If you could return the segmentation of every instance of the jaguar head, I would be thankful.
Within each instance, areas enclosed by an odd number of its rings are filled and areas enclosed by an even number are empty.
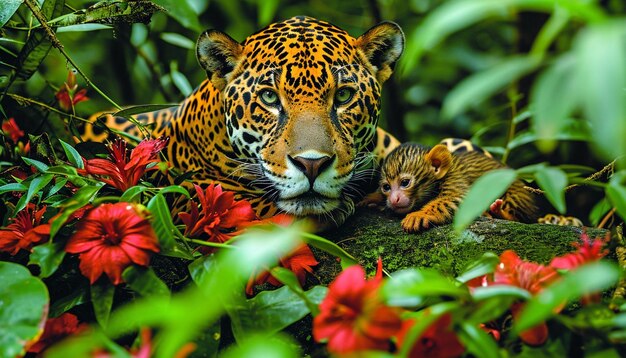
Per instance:
[[[328,23],[307,17],[296,17],[282,22],[273,24],[249,37],[241,44],[222,32],[211,29],[200,36],[197,46],[197,57],[212,83],[221,93],[228,136],[238,159],[254,163],[259,183],[264,183],[280,209],[298,216],[327,214],[340,206],[363,161],[367,160],[376,131],[379,110],[381,86],[389,77],[403,49],[405,36],[395,23],[385,22],[372,28],[358,38],[351,37],[347,32]]]

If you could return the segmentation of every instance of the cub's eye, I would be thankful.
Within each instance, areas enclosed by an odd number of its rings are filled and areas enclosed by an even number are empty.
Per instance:
[[[338,89],[335,94],[334,100],[336,105],[341,105],[345,104],[351,100],[355,92],[352,88],[347,87],[343,87],[343,88]]]
[[[274,106],[278,103],[279,98],[277,93],[275,91],[267,89],[265,89],[260,92],[260,95],[261,101],[267,105]]]
[[[389,184],[388,183],[384,183],[386,184],[381,185],[381,189],[383,192],[387,192],[390,191],[391,188]]]
[[[402,179],[400,183],[400,186],[404,188],[408,187],[408,186],[410,183],[410,179]]]

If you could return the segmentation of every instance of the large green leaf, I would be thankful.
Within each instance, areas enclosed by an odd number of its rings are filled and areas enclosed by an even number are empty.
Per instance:
[[[340,258],[342,269],[357,263],[356,259],[336,244],[326,239],[314,234],[307,233],[303,233],[303,238],[305,239],[306,243],[310,245],[326,252],[332,255]]]
[[[24,347],[26,343],[34,340],[41,332],[47,316],[49,297],[47,289],[43,282],[37,278],[32,276],[26,267],[14,263],[0,262],[0,305],[0,357],[13,357],[22,356],[26,353]]]
[[[454,297],[467,297],[469,293],[466,288],[459,287],[451,280],[447,278],[437,271],[430,269],[421,269],[413,268],[399,271],[393,274],[390,279],[385,282],[382,292],[388,304],[394,306],[412,307],[421,305],[426,298],[443,296]]]
[[[555,167],[543,167],[535,172],[535,178],[540,188],[544,191],[545,195],[552,205],[556,208],[559,213],[564,214],[566,209],[565,198],[565,188],[568,183],[567,175],[560,169]]]
[[[297,346],[288,336],[281,335],[268,338],[264,335],[252,335],[226,350],[222,356],[224,358],[255,358],[259,357],[278,358],[291,358],[302,357],[301,352],[298,351]]]
[[[606,189],[607,196],[611,203],[616,209],[618,213],[622,218],[626,218],[626,170],[621,170],[613,175]]]
[[[539,76],[531,92],[531,101],[534,112],[532,119],[532,125],[533,131],[540,140],[537,144],[540,149],[545,152],[551,151],[555,148],[557,135],[559,135],[566,126],[566,122],[578,101],[579,87],[576,82],[577,78],[575,71],[576,67],[575,58],[571,55],[566,55],[559,59]]]
[[[196,32],[201,32],[202,28],[198,19],[198,16],[193,9],[186,0],[154,0],[154,4],[155,3],[165,8],[167,14],[173,19],[178,22],[183,26],[188,29],[192,30]]]
[[[52,243],[50,242],[45,244],[39,245],[34,247],[30,256],[29,264],[34,264],[40,266],[40,272],[39,276],[43,278],[49,277],[51,275],[55,272],[65,256],[65,242]]]
[[[444,102],[442,110],[443,116],[450,118],[455,116],[463,112],[468,108],[495,94],[518,79],[536,68],[540,63],[540,58],[528,56],[526,57],[515,57],[505,60],[501,63],[488,69],[473,75],[464,80],[455,87],[447,96]]]
[[[499,169],[487,173],[481,177],[471,186],[469,191],[459,206],[458,210],[454,218],[454,227],[457,232],[461,231],[469,225],[486,210],[487,210],[492,203],[503,195],[511,184],[513,183],[517,176],[515,171],[511,169]]]
[[[248,300],[242,300],[226,307],[231,321],[233,333],[238,341],[253,332],[258,332],[268,336],[276,333],[302,318],[310,312],[308,306],[305,301],[300,298],[298,294],[286,286],[274,290],[261,292],[253,298]],[[316,286],[304,294],[311,300],[315,302],[320,302],[326,294],[328,288],[320,286]]]
[[[569,301],[579,298],[583,295],[601,291],[610,287],[616,283],[620,275],[620,271],[614,263],[599,261],[581,266],[565,275],[563,279],[549,286],[537,295],[527,302],[520,316],[515,322],[513,327],[513,331],[519,333],[535,326],[551,317],[558,308]]]
[[[132,290],[143,296],[160,295],[169,296],[170,292],[166,284],[160,279],[157,276],[152,268],[144,268],[133,265],[124,270],[122,276],[124,280]]]
[[[97,320],[101,327],[105,328],[107,327],[113,304],[114,295],[116,287],[106,278],[98,281],[90,286],[90,296],[94,312]]]
[[[182,237],[182,234],[178,230],[174,224],[171,217],[170,210],[167,204],[165,197],[159,193],[154,196],[148,203],[147,207],[150,212],[150,222],[158,238],[160,247],[160,254],[188,259],[192,259],[193,257],[192,253],[184,246],[175,241],[176,236]]]
[[[164,9],[150,1],[117,1],[108,1],[98,2],[96,5],[68,14],[51,19],[49,23],[58,26],[81,26],[81,24],[109,24],[122,23],[124,24],[141,22],[145,23],[149,22],[152,14]]]
[[[623,41],[626,36],[626,22],[623,17],[615,20],[591,25],[577,37],[575,48],[579,89],[584,112],[591,121],[593,126],[592,134],[596,145],[600,148],[605,157],[609,159],[626,155],[626,96],[624,90],[626,86],[626,48]]]

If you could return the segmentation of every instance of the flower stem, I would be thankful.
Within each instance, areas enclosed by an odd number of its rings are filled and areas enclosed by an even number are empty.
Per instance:
[[[205,241],[204,240],[192,239],[182,236],[181,238],[185,241],[204,246],[219,248],[226,248],[231,249],[236,248],[235,246],[228,244],[217,243]]]

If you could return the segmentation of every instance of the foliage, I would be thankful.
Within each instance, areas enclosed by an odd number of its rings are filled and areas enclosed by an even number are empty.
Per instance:
[[[84,2],[70,0],[2,1],[0,8],[0,112],[2,116],[0,195],[6,205],[1,209],[0,252],[1,303],[11,305],[0,314],[0,356],[19,356],[53,336],[56,318],[79,317],[72,330],[56,334],[73,336],[46,351],[49,356],[89,356],[99,353],[121,356],[265,356],[292,357],[321,347],[303,345],[282,332],[311,314],[330,332],[347,307],[355,309],[343,330],[359,340],[355,345],[332,343],[327,349],[373,348],[381,354],[395,350],[401,355],[430,353],[424,349],[440,349],[441,354],[459,355],[458,349],[477,356],[526,355],[549,352],[563,357],[580,351],[617,355],[623,352],[625,320],[622,305],[610,310],[599,294],[617,283],[622,272],[604,257],[603,240],[582,239],[577,252],[544,265],[524,261],[512,253],[486,255],[456,279],[428,269],[411,268],[351,286],[344,283],[347,276],[365,276],[353,257],[334,243],[309,232],[306,222],[283,226],[256,220],[244,201],[237,202],[219,187],[195,188],[159,159],[163,139],[143,140],[133,149],[122,140],[103,148],[73,141],[77,126],[91,113],[112,108],[122,117],[167,107],[184,97],[205,75],[195,62],[193,38],[206,27],[219,28],[239,40],[272,21],[303,13],[334,22],[356,36],[383,18],[396,21],[406,30],[406,50],[394,81],[386,86],[381,123],[401,138],[432,144],[446,136],[469,137],[501,156],[502,161],[518,168],[492,172],[474,185],[456,216],[455,226],[459,232],[488,207],[515,178],[527,179],[540,188],[552,211],[582,213],[591,224],[615,228],[626,216],[626,100],[625,6],[621,1],[491,0],[340,2],[331,7],[322,1],[122,1]],[[296,252],[306,243],[339,258],[344,270],[329,288],[302,286],[315,261],[310,250]],[[188,213],[172,214],[172,201],[192,198],[201,202]],[[181,276],[171,277],[159,270],[159,265],[173,262],[186,268]],[[256,283],[286,286],[247,297]],[[375,327],[391,315],[395,321],[383,330]],[[113,207],[125,210],[114,215],[95,215]],[[113,225],[129,234],[122,240],[109,227]],[[583,186],[582,195],[571,197],[572,185]],[[206,200],[213,195],[227,197],[218,204]],[[211,226],[217,217],[230,225]],[[350,296],[343,307],[336,297]],[[102,239],[108,250],[93,242]],[[456,343],[442,348],[443,341]]]

